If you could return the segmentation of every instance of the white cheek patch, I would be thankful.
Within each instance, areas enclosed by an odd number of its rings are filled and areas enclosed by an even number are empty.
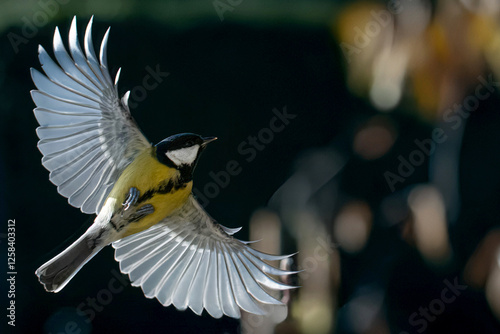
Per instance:
[[[197,156],[200,146],[198,145],[194,145],[194,146],[186,148],[184,148],[172,151],[166,152],[166,156],[173,162],[178,166],[184,164],[191,165],[195,160]]]

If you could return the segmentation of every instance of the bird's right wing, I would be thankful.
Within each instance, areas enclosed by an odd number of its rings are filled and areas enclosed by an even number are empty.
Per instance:
[[[31,68],[32,79],[38,89],[31,92],[36,107],[34,113],[40,125],[36,130],[40,140],[37,145],[43,155],[42,165],[50,171],[50,179],[57,187],[59,193],[68,199],[69,203],[87,213],[97,213],[119,176],[139,152],[151,146],[133,120],[128,107],[128,91],[121,101],[116,90],[120,70],[113,81],[109,73],[106,56],[109,28],[102,40],[99,62],[94,50],[92,38],[92,18],[87,26],[83,53],[77,35],[76,19],[74,17],[69,34],[69,55],[57,27],[54,36],[54,54],[58,64],[52,60],[43,47],[39,46],[39,59],[45,74]]]
[[[280,276],[297,273],[278,269],[268,264],[263,260],[281,260],[290,256],[276,256],[259,252],[249,247],[248,243],[240,241],[231,236],[240,229],[230,229],[216,223],[204,210],[194,197],[190,196],[186,204],[175,214],[146,230],[132,235],[113,243],[115,250],[115,258],[120,264],[121,271],[128,274],[134,286],[140,286],[148,299],[155,297],[165,306],[173,304],[177,309],[184,310],[189,307],[199,316],[205,308],[216,319],[224,314],[234,318],[240,318],[240,308],[253,314],[266,314],[270,308],[286,315],[286,306],[269,293],[273,290],[286,290],[294,287],[273,279],[269,274]]]

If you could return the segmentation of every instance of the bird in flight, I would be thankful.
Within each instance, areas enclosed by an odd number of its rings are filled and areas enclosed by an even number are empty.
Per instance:
[[[172,304],[179,310],[190,309],[199,315],[205,310],[216,319],[224,315],[235,318],[240,318],[240,309],[255,314],[266,314],[266,305],[285,307],[273,294],[293,287],[272,277],[297,273],[279,269],[265,262],[284,259],[290,256],[269,255],[252,249],[248,243],[234,238],[233,234],[239,231],[219,224],[209,216],[192,194],[193,172],[201,153],[217,137],[204,137],[190,133],[175,134],[153,145],[146,139],[132,117],[128,105],[129,91],[120,100],[117,87],[120,70],[111,78],[106,59],[109,28],[102,41],[98,60],[92,41],[92,17],[87,26],[82,50],[77,34],[76,16],[69,31],[69,54],[63,43],[59,30],[55,30],[53,45],[56,63],[40,45],[39,58],[44,74],[32,67],[31,74],[37,89],[30,92],[35,104],[34,114],[40,125],[37,129],[43,166],[50,171],[50,180],[72,206],[80,208],[84,213],[97,215],[94,222],[82,236],[62,252],[36,270],[36,274],[47,291],[59,293],[89,259],[110,243],[115,249],[115,256],[122,272],[128,274],[133,286],[140,286],[147,298],[156,298],[164,307]]]

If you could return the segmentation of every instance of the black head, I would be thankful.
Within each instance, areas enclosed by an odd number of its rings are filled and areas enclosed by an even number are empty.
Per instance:
[[[202,137],[198,135],[190,133],[183,133],[181,134],[173,135],[163,140],[156,145],[156,151],[157,159],[162,163],[170,167],[178,169],[186,173],[192,173],[200,155],[208,143],[209,143],[217,139],[216,137]]]

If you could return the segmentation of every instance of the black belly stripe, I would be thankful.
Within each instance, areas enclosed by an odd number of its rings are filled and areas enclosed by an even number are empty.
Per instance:
[[[163,181],[157,189],[156,187],[156,192],[162,194],[166,194],[170,192],[171,192],[172,188],[174,188],[174,184],[171,179],[170,181],[169,179],[168,183],[165,184]]]
[[[187,187],[187,183],[181,183],[175,182],[171,180],[168,181],[164,180],[166,181],[161,182],[158,187],[151,189],[148,190],[141,195],[138,199],[137,203],[141,203],[146,201],[150,199],[157,193],[162,194],[166,194],[172,192],[172,190],[176,190]]]

